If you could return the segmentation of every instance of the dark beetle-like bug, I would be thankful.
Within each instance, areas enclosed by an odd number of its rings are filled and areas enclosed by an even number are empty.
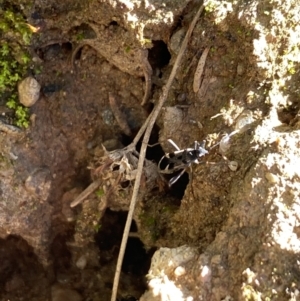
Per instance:
[[[177,150],[172,153],[168,153],[163,156],[159,162],[158,167],[159,172],[163,174],[171,174],[180,170],[182,171],[175,176],[171,178],[169,182],[169,186],[172,186],[184,173],[189,166],[193,163],[199,164],[199,158],[203,157],[209,153],[209,151],[205,149],[205,145],[206,141],[200,143],[196,141],[194,143],[194,148],[181,149],[170,139],[167,140]],[[209,150],[211,150],[220,144],[220,153],[225,153],[229,149],[230,145],[230,140],[232,136],[240,132],[241,129],[237,129],[229,134],[225,134],[221,141],[212,146]],[[161,165],[165,158],[167,162],[166,168],[162,168]],[[232,170],[236,170],[237,166],[235,160],[230,163],[235,162],[235,166],[229,168]],[[222,157],[227,160],[228,159],[224,156]]]
[[[167,141],[177,150],[174,152],[165,154],[159,162],[158,167],[160,173],[165,174],[171,174],[177,171],[182,170],[179,174],[171,178],[169,182],[169,186],[172,186],[184,173],[189,166],[193,163],[199,164],[198,159],[209,153],[205,148],[205,140],[201,143],[194,141],[194,148],[181,149],[170,139]],[[162,162],[165,158],[167,161],[167,165],[163,170],[161,167]]]

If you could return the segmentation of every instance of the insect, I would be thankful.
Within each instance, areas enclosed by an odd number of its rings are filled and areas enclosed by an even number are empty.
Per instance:
[[[165,154],[159,162],[158,167],[160,173],[165,174],[171,174],[177,171],[181,170],[181,172],[175,176],[171,178],[169,182],[169,186],[172,186],[184,173],[188,167],[190,167],[192,163],[200,164],[198,159],[205,156],[209,152],[205,148],[205,140],[200,143],[196,141],[194,143],[194,148],[181,149],[170,139],[167,141],[177,150],[174,152]],[[167,162],[167,166],[165,168],[161,168],[162,163],[165,158]]]
[[[221,140],[221,141],[210,147],[209,151],[207,150],[205,148],[206,140],[200,143],[196,141],[194,143],[194,148],[187,148],[182,150],[170,139],[167,141],[177,150],[174,152],[165,154],[161,159],[158,164],[158,169],[160,173],[165,174],[171,174],[181,170],[181,172],[175,176],[171,178],[169,182],[169,186],[172,186],[184,173],[188,167],[190,167],[192,163],[201,164],[198,159],[208,154],[210,150],[214,149],[215,147],[220,146],[219,153],[225,153],[230,147],[230,140],[232,136],[240,132],[240,128],[228,134],[225,134]],[[232,171],[237,169],[237,162],[233,161],[229,161],[229,167]],[[165,168],[161,168],[162,163],[166,158],[167,164]],[[228,163],[228,159],[223,155],[222,156]]]

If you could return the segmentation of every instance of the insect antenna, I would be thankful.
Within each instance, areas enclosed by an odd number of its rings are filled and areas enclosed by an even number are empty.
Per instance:
[[[231,137],[240,131],[241,130],[236,130],[234,131],[229,134],[225,134],[225,135],[219,142],[212,146],[209,150],[211,150],[220,145],[221,144],[228,144]]]
[[[180,149],[172,139],[168,139],[167,141],[178,151],[180,151]]]

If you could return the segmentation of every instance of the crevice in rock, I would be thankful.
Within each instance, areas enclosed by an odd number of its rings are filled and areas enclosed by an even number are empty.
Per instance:
[[[284,107],[279,107],[278,111],[277,109],[278,118],[282,123],[289,124],[297,115],[299,111],[299,103],[294,103]]]
[[[71,28],[69,32],[69,36],[70,36],[72,40],[79,42],[84,39],[93,39],[97,38],[97,34],[95,32],[92,28],[92,27],[85,23],[82,23],[81,25]]]
[[[45,61],[61,60],[65,60],[69,58],[72,52],[73,46],[72,48],[72,43],[68,42],[59,41],[51,43],[47,45],[47,44],[41,47],[36,49],[36,52],[39,57],[40,58]]]
[[[95,241],[100,253],[100,266],[103,267],[112,265],[114,266],[117,260],[120,246],[128,212],[122,211],[117,212],[107,209],[101,220],[101,228],[95,236]],[[147,273],[150,266],[150,261],[154,252],[151,248],[148,252],[144,247],[144,245],[138,236],[136,222],[133,219],[130,231],[130,236],[128,239],[127,245],[122,267],[123,278],[129,279],[134,283],[135,291],[140,291],[140,295],[146,288],[146,280],[145,276]],[[130,288],[127,292],[130,293]],[[106,285],[109,285],[108,281]]]
[[[149,51],[148,59],[151,66],[154,71],[158,69],[159,70],[168,65],[171,58],[171,56],[168,49],[166,44],[162,41],[160,40],[156,40],[158,41],[153,41],[153,46]]]
[[[72,236],[65,233],[63,234],[58,234],[54,239],[50,247],[51,254],[54,262],[53,263],[54,270],[56,274],[63,272],[65,272],[71,268],[71,252],[70,252],[66,243],[69,239]]]
[[[187,172],[185,172],[170,188],[170,195],[174,197],[179,201],[181,202],[182,197],[183,198],[186,188],[189,183],[189,176]],[[174,176],[175,176],[174,173],[173,175],[167,177],[173,178],[171,177]],[[179,203],[178,205],[180,205]]]
[[[0,269],[0,296],[5,300],[10,299],[9,295],[12,293],[17,296],[22,291],[28,290],[38,279],[40,280],[42,275],[44,275],[44,271],[42,266],[39,262],[37,257],[34,252],[32,247],[21,236],[11,235],[4,239],[0,239],[0,260],[1,264]]]
[[[114,21],[112,21],[107,25],[110,26],[119,26],[118,22]]]

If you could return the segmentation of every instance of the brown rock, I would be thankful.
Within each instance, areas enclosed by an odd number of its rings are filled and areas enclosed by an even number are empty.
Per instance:
[[[37,81],[37,80],[32,77],[27,77],[19,83],[18,88],[19,96],[19,100],[21,104],[22,104],[26,107],[30,107],[35,104],[38,99],[39,99],[41,86],[40,85]]]

